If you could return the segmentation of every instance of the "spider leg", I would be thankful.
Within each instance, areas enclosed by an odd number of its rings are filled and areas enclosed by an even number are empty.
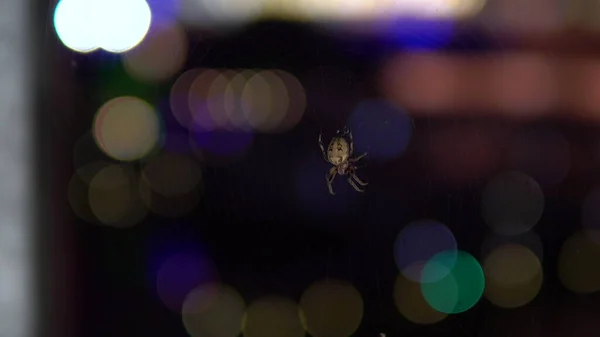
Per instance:
[[[349,161],[352,162],[356,162],[365,157],[368,153],[364,152],[366,153],[364,153],[359,156],[355,158],[350,158]]]
[[[353,188],[358,192],[364,192],[364,190],[358,187],[352,179],[352,176],[350,176],[349,178],[348,176],[348,181]]]
[[[357,174],[353,172],[349,175],[357,182],[362,186],[367,186],[368,184],[368,182],[365,182],[358,178]]]
[[[322,139],[322,130],[320,131],[318,142],[319,142],[319,146],[321,150],[323,157],[326,160],[324,161],[328,161],[327,154],[325,150],[324,145]]]
[[[348,128],[347,131],[346,131],[348,135],[349,141],[349,154],[352,155],[354,150],[353,138],[353,134],[352,133]]]
[[[337,167],[334,167],[330,169],[330,170],[326,175],[326,180],[329,192],[331,195],[335,195],[335,191],[334,193],[332,186],[332,183],[337,173]]]

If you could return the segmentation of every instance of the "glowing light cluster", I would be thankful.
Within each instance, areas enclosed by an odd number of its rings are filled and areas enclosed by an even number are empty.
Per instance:
[[[336,0],[330,1],[302,0],[300,1],[265,1],[266,15],[271,16],[305,20],[333,20],[340,21],[344,20],[359,21],[397,17],[444,18],[462,18],[472,16],[478,13],[485,4],[485,0],[462,0],[458,1],[436,0],[429,1],[409,0],[394,1],[352,0]]]
[[[151,11],[145,0],[61,0],[56,6],[54,14],[54,24],[58,37],[66,47],[78,52],[87,53],[100,48],[113,53],[121,53],[134,47],[142,41],[148,31],[151,21]]]
[[[437,322],[445,318],[449,314],[455,314],[468,310],[477,303],[483,294],[485,282],[481,267],[475,258],[469,254],[457,248],[457,243],[452,232],[442,223],[428,219],[411,222],[399,233],[394,246],[394,257],[400,273],[396,281],[394,295],[396,305],[401,314],[417,323],[428,324]],[[407,291],[403,287],[419,289],[417,293]]]
[[[135,48],[122,54],[122,58],[123,64],[128,74],[134,78],[144,82],[158,82],[166,80],[170,78],[180,71],[187,58],[188,46],[188,39],[183,27],[175,23],[168,22],[156,23],[149,32],[145,39]]]
[[[180,76],[171,88],[170,101],[172,113],[180,124],[190,130],[211,131],[215,130],[240,131],[281,132],[286,131],[292,128],[301,120],[306,104],[306,98],[303,87],[293,75],[281,70],[245,70],[241,71],[208,69],[193,69],[187,71]]]

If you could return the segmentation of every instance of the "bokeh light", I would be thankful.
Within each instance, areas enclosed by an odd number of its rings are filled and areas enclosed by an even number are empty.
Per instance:
[[[454,265],[449,261],[448,269],[439,269],[437,274],[433,272],[423,275],[422,270],[426,263],[438,253],[446,251],[448,256],[451,257],[453,253],[456,260],[457,243],[453,234],[445,225],[435,220],[426,219],[412,222],[401,230],[396,239],[394,246],[394,256],[396,264],[402,275],[414,282],[437,282],[448,274]]]
[[[303,294],[300,300],[300,307],[304,316],[304,325],[309,334],[315,337],[325,337],[336,336],[345,337],[350,336],[359,328],[363,315],[363,301],[361,296],[357,289],[351,284],[347,282],[339,280],[324,280],[312,284]]]
[[[99,170],[100,169],[110,164],[115,164],[119,161],[114,160],[106,155],[98,146],[94,137],[93,132],[87,132],[79,138],[75,143],[73,147],[73,164],[77,174],[85,181],[88,183]]]
[[[582,204],[581,215],[581,224],[584,230],[584,232],[590,239],[594,241],[598,244],[600,244],[600,186],[594,186],[588,193],[585,197]]]
[[[203,193],[202,183],[195,188],[179,194],[164,195],[158,192],[151,187],[151,183],[147,179],[140,177],[138,192],[145,206],[154,213],[167,218],[178,218],[186,216],[192,213],[200,203]],[[174,191],[170,186],[164,189],[169,192]]]
[[[156,148],[161,136],[161,121],[159,116],[152,106],[139,98],[131,97],[119,97],[106,102],[98,111],[94,120],[94,137],[99,148],[108,156],[121,161],[130,161],[140,159],[147,155]]]
[[[213,131],[203,131],[191,132],[191,136],[190,139],[194,147],[196,148],[207,157],[212,157],[220,159],[234,159],[243,157],[252,147],[254,140],[254,134],[250,132],[239,131],[233,132],[222,130],[215,130]]]
[[[422,272],[424,279],[434,279],[435,275],[446,274],[446,276],[436,282],[424,283],[421,284],[421,290],[425,299],[430,306],[438,311],[448,314],[455,314],[463,312],[470,309],[477,304],[483,294],[485,286],[485,280],[483,271],[479,263],[473,256],[466,252],[462,251],[445,251],[437,254],[427,262]]]
[[[558,260],[558,276],[564,286],[568,289],[576,293],[591,293],[600,290],[600,268],[596,265],[600,259],[600,245],[583,232],[576,232],[563,243]]]
[[[267,296],[252,302],[246,311],[243,330],[243,337],[302,337],[306,334],[301,321],[299,308],[297,304],[291,299],[279,296]]]
[[[246,83],[241,94],[242,107],[249,124],[257,130],[264,132],[270,132],[276,130],[284,119],[289,109],[290,100],[285,84],[277,74],[271,71],[262,71],[253,75]]]
[[[430,306],[424,298],[420,288],[420,284],[409,279],[400,274],[396,279],[394,286],[394,301],[397,309],[404,317],[414,323],[421,324],[433,324],[441,321],[447,317],[447,314],[437,311]]]
[[[60,0],[56,6],[54,14],[54,26],[57,34],[62,43],[68,48],[80,52],[90,52],[100,48],[94,37],[95,31],[90,19],[90,6],[88,2],[76,0]]]
[[[143,220],[147,213],[147,209],[143,204],[137,193],[136,176],[135,172],[130,168],[120,165],[111,165],[103,168],[95,174],[89,183],[88,197],[90,209],[96,218],[103,224],[115,227],[122,228],[134,226]]]
[[[163,259],[159,269],[156,272],[156,291],[160,299],[166,307],[175,312],[181,313],[187,296],[193,289],[214,283],[218,276],[211,261],[205,255],[200,252],[189,250],[185,250],[181,252],[175,252]],[[206,287],[202,289],[214,289]]]
[[[268,133],[278,133],[287,131],[295,126],[300,120],[305,111],[306,99],[303,87],[297,79],[289,73],[281,70],[266,70],[194,69],[181,75],[176,82],[171,91],[171,103],[174,115],[181,125],[191,130],[202,131],[225,130],[234,132],[241,131],[247,132],[251,130]],[[188,106],[184,107],[184,100]],[[187,92],[187,98],[183,95]]]
[[[533,231],[529,231],[518,235],[512,236],[499,235],[493,232],[488,234],[483,242],[481,249],[481,256],[484,258],[500,247],[509,244],[516,244],[525,247],[535,254],[540,263],[544,261],[544,249],[542,241],[539,235]]]
[[[490,174],[497,166],[499,157],[497,149],[498,144],[491,132],[482,132],[482,125],[466,123],[453,125],[446,125],[442,127],[433,127],[427,131],[426,136],[421,138],[418,144],[424,153],[427,164],[427,169],[431,171],[438,180],[454,186],[463,186],[469,183],[476,182]]]
[[[58,36],[66,47],[79,52],[89,52],[99,48],[115,53],[121,53],[134,47],[142,41],[148,31],[152,18],[152,14],[146,0],[89,0],[85,1],[73,0],[61,0],[56,7],[54,15],[54,25]]]
[[[189,98],[191,86],[196,80],[198,76],[204,72],[204,70],[199,68],[193,68],[186,71],[177,78],[171,87],[169,99],[170,107],[172,114],[180,125],[190,130],[194,129],[195,125],[194,120],[194,116],[192,108],[189,103],[190,98]]]
[[[543,273],[541,263],[535,254],[526,247],[516,244],[507,244],[498,247],[485,257],[483,266],[486,282],[485,297],[491,302],[499,307],[508,308],[514,308],[524,306],[536,297],[541,287],[543,279]]]
[[[92,211],[90,206],[88,194],[89,194],[89,183],[95,174],[93,176],[86,180],[78,174],[74,174],[71,178],[67,190],[67,199],[72,210],[77,217],[91,224],[101,224]],[[99,168],[98,171],[102,169],[103,168]]]
[[[205,284],[193,289],[186,297],[183,305],[182,318],[184,326],[190,336],[195,337],[213,336],[216,337],[236,337],[242,331],[244,314],[246,309],[244,300],[241,296],[233,287],[222,284]]]
[[[358,105],[349,119],[348,124],[353,133],[355,141],[355,155],[367,152],[370,158],[377,160],[390,160],[402,154],[407,148],[412,135],[412,119],[400,109],[392,104],[385,101],[365,101]]]
[[[200,184],[202,176],[202,171],[199,164],[195,160],[188,156],[174,153],[164,152],[156,156],[148,159],[142,170],[142,176],[146,181],[153,191],[168,197],[188,193]]]
[[[417,18],[405,17],[388,24],[388,38],[395,43],[397,43],[402,47],[409,49],[424,50],[441,48],[451,41],[454,33],[454,23],[449,20],[436,20]]]
[[[497,233],[503,235],[518,235],[530,230],[536,225],[541,218],[544,207],[544,194],[539,185],[534,179],[523,173],[518,171],[507,171],[496,176],[488,183],[483,192],[482,199],[482,211],[484,219],[487,225]]]
[[[164,81],[169,79],[181,70],[187,57],[188,46],[188,42],[185,30],[181,26],[176,23],[163,23],[161,24],[154,24],[145,39],[135,48],[122,54],[122,60],[125,69],[129,75],[138,80],[151,83]]]

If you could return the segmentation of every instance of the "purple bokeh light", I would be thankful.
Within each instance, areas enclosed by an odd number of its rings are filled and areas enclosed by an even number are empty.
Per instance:
[[[442,269],[439,274],[431,273],[426,276],[421,274],[424,266],[431,258],[442,251],[457,252],[457,243],[453,234],[444,224],[434,220],[425,219],[409,223],[398,235],[394,245],[394,257],[397,266],[404,276],[415,282],[424,283],[435,282],[443,278],[448,271]]]
[[[240,131],[235,132],[223,130],[214,130],[212,131],[195,131],[191,133],[193,141],[203,150],[213,155],[221,157],[237,156],[249,149],[253,142],[254,137],[253,133]]]

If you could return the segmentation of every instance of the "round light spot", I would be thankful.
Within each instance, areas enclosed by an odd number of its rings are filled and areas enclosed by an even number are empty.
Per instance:
[[[279,127],[274,131],[281,132],[285,132],[290,130],[298,124],[304,115],[306,107],[306,95],[305,90],[301,83],[294,75],[282,70],[276,70],[272,71],[284,82],[287,90],[289,102],[287,111],[284,118],[279,125]]]
[[[299,308],[293,300],[287,298],[276,296],[268,296],[260,299],[252,303],[246,311],[243,332],[244,337],[303,337],[305,332],[300,319]]]
[[[187,56],[188,44],[186,33],[180,25],[173,23],[165,23],[153,26],[146,38],[135,48],[123,54],[122,59],[125,69],[132,77],[145,82],[160,82],[168,79],[177,73],[182,68]]]
[[[85,53],[96,50],[99,46],[94,36],[94,28],[91,19],[92,12],[88,2],[76,0],[60,0],[56,6],[54,14],[54,26],[57,34],[62,43],[68,48],[75,51]]]
[[[242,93],[248,80],[254,76],[255,72],[251,70],[245,70],[234,75],[233,75],[225,90],[225,98],[224,107],[230,126],[229,130],[238,130],[249,131],[251,127],[243,111],[246,109],[246,104],[242,99]]]
[[[420,283],[414,282],[400,274],[396,279],[394,287],[394,300],[397,310],[407,319],[418,324],[433,324],[441,321],[448,316],[447,315],[432,308],[423,297],[420,287]]]
[[[121,53],[133,48],[143,40],[147,33],[150,27],[152,16],[149,6],[145,0],[92,0],[92,14],[91,21],[94,26],[96,43],[104,49],[110,52],[117,53]]]
[[[482,196],[482,212],[486,223],[497,233],[503,235],[516,235],[521,234],[530,230],[536,225],[541,218],[544,206],[544,195],[538,183],[526,174],[516,171],[509,171],[496,176],[487,185]]]
[[[196,208],[200,202],[202,194],[201,185],[188,191],[181,194],[164,195],[155,191],[146,179],[140,177],[139,188],[139,194],[143,202],[153,213],[169,218],[179,218],[191,214]],[[164,189],[170,193],[174,190],[169,187]]]
[[[304,320],[305,328],[313,337],[322,337],[337,336],[344,337],[351,336],[358,328],[362,320],[363,314],[363,302],[360,293],[350,284],[344,281],[332,280],[326,280],[317,282],[310,286],[303,294],[300,301],[300,307],[304,315]]]
[[[130,227],[140,222],[146,216],[147,211],[136,192],[136,179],[133,172],[118,165],[110,165],[99,171],[92,179],[89,184],[88,197],[91,211],[100,222],[107,225],[115,227]]]
[[[463,312],[471,308],[479,301],[483,294],[485,286],[485,281],[483,271],[477,260],[471,255],[463,251],[445,251],[437,254],[431,259],[427,263],[423,269],[424,279],[430,275],[438,275],[441,273],[446,273],[445,277],[435,282],[421,284],[421,290],[425,299],[431,307],[441,312],[449,314],[455,314]]]
[[[160,135],[160,120],[156,111],[147,103],[140,99],[133,97],[118,97],[106,103],[101,107],[96,115],[94,122],[94,135],[96,142],[101,150],[107,155],[118,160],[125,161],[130,161],[142,158],[147,155],[156,148]]]
[[[600,258],[600,245],[582,232],[577,232],[565,241],[561,249],[558,260],[558,274],[559,278],[565,287],[576,293],[591,293],[600,290],[600,269],[597,265]]]
[[[425,219],[413,222],[407,225],[397,236],[394,246],[394,256],[396,264],[400,271],[405,277],[414,282],[435,282],[445,277],[449,270],[438,269],[438,274],[432,272],[426,275],[422,274],[423,267],[432,257],[441,252],[446,251],[450,254],[454,252],[454,259],[456,259],[456,254],[457,244],[453,233],[443,224],[434,220]],[[452,264],[447,267],[451,268]]]
[[[596,186],[587,194],[583,202],[582,207],[581,219],[582,225],[586,234],[594,241],[598,244],[600,244],[600,187]]]
[[[515,244],[526,247],[526,248],[534,253],[540,262],[544,262],[544,248],[540,236],[532,230],[528,232],[514,236],[508,236],[498,235],[494,233],[490,233],[485,239],[482,245],[481,254],[480,256],[485,257],[487,256],[500,247],[509,244]]]
[[[188,333],[193,337],[203,337],[207,336],[222,337],[235,337],[241,332],[243,323],[243,318],[245,310],[245,303],[243,299],[236,290],[231,287],[226,285],[207,284],[196,288],[187,295],[184,302],[182,316],[183,323]]]
[[[201,169],[198,163],[188,156],[180,154],[165,152],[149,159],[142,171],[142,175],[149,185],[154,191],[167,197],[184,194],[189,192],[200,184],[202,173]]]
[[[186,71],[177,78],[171,87],[169,101],[172,114],[180,125],[190,130],[194,128],[194,119],[191,108],[190,99],[190,89],[195,80],[203,71],[202,69],[195,68]]]
[[[483,264],[484,273],[486,278],[486,284],[485,295],[488,300],[499,307],[508,308],[514,308],[524,306],[536,297],[541,287],[543,278],[542,266],[536,255],[526,247],[515,244],[506,244],[497,248],[486,257]]]
[[[250,78],[243,89],[241,97],[243,104],[245,115],[249,123],[257,130],[265,132],[270,132],[276,130],[284,119],[287,112],[290,99],[285,84],[276,73],[269,71],[261,71]]]
[[[182,312],[182,308],[186,308],[184,302],[189,293],[198,286],[205,284],[209,284],[214,281],[217,276],[211,261],[201,254],[194,252],[184,252],[171,255],[163,261],[156,275],[156,290],[159,297],[166,307],[175,312]]]
[[[214,69],[209,69],[198,72],[190,85],[188,93],[187,101],[194,125],[194,129],[210,131],[220,127],[225,127],[227,121],[226,114],[224,115],[214,110],[219,108],[219,103],[224,104],[224,98],[223,94],[227,84],[228,78],[221,72]],[[214,119],[217,115],[217,120]],[[219,93],[220,88],[222,91]]]

